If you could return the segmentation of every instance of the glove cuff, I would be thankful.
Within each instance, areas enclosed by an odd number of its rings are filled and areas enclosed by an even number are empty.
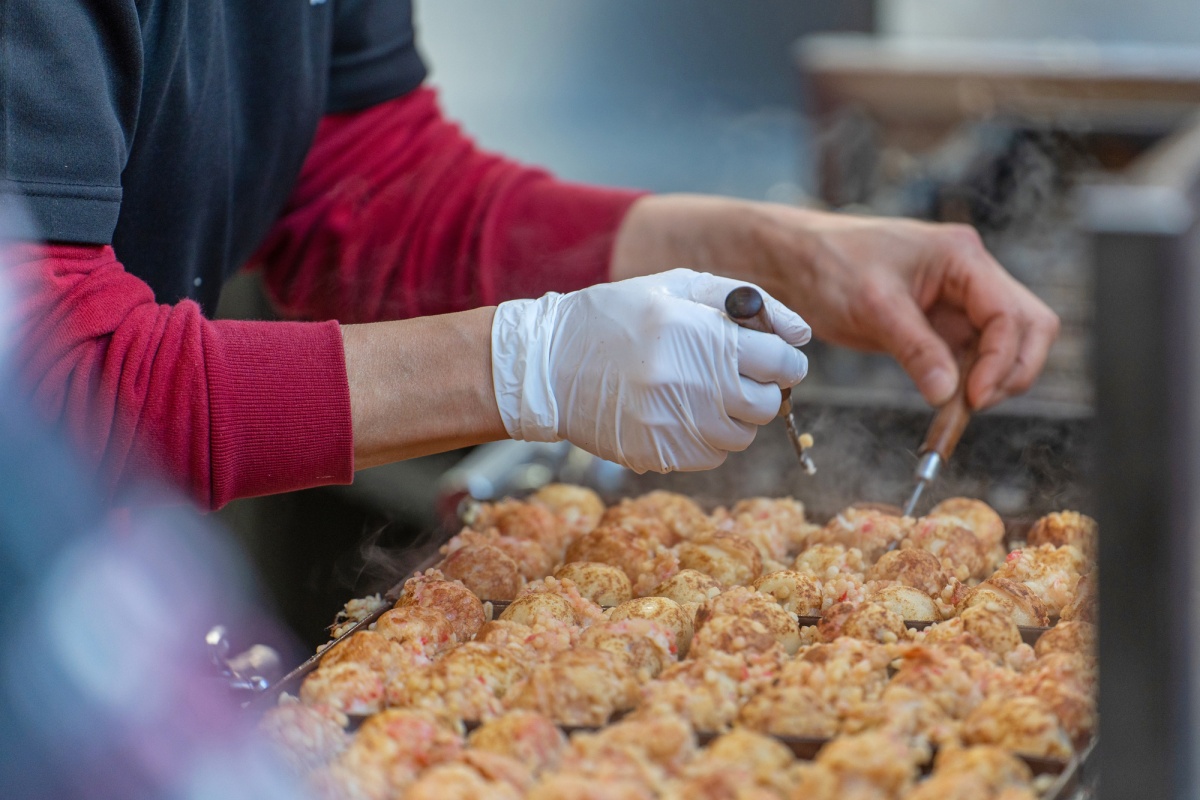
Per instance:
[[[561,440],[558,434],[559,416],[551,380],[550,353],[562,294],[552,293],[535,300],[516,300],[501,303],[495,312],[491,336],[493,386],[498,409],[509,436],[514,440],[553,442]]]

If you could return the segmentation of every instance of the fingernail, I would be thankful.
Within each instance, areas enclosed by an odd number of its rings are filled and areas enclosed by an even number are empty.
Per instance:
[[[955,388],[955,378],[949,370],[941,367],[935,367],[926,373],[921,383],[926,398],[935,405],[943,403],[949,399]]]

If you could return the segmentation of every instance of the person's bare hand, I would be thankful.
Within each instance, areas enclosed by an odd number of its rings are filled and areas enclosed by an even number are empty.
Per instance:
[[[613,263],[614,278],[645,270],[646,259],[655,260],[665,268],[682,265],[755,281],[808,320],[817,338],[856,349],[889,353],[899,361],[928,401],[936,406],[949,398],[958,382],[957,354],[978,336],[979,356],[967,379],[968,402],[980,409],[1027,390],[1041,371],[1059,328],[1058,316],[1013,277],[987,252],[975,231],[966,226],[825,213],[779,205],[703,197],[663,196],[642,199],[633,207],[619,237]]]

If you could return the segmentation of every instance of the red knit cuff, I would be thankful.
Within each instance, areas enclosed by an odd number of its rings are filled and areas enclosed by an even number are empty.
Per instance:
[[[244,322],[224,323],[217,321],[210,326],[212,341],[205,341],[212,438],[211,445],[212,507],[217,509],[233,499],[352,481],[354,464],[350,400],[341,333],[337,323]]]

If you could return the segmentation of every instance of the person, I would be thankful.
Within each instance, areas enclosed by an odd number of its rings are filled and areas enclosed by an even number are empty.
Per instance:
[[[43,416],[68,432],[114,495],[147,473],[163,476],[209,509],[238,498],[352,480],[354,469],[504,437],[570,441],[638,470],[702,469],[747,446],[807,366],[797,349],[813,333],[833,343],[894,354],[930,403],[946,401],[958,381],[954,350],[977,335],[981,354],[967,379],[970,404],[981,409],[1028,388],[1042,367],[1059,324],[1053,313],[998,265],[970,228],[850,216],[716,197],[647,194],[575,185],[482,150],[442,115],[416,47],[409,0],[214,0],[205,4],[162,0],[8,0],[3,11],[3,181],[26,201],[40,234],[9,249],[6,270],[17,294],[18,378]],[[246,265],[257,269],[287,322],[211,320],[223,281]],[[765,289],[776,335],[740,330],[718,310],[725,291],[744,282]]]

